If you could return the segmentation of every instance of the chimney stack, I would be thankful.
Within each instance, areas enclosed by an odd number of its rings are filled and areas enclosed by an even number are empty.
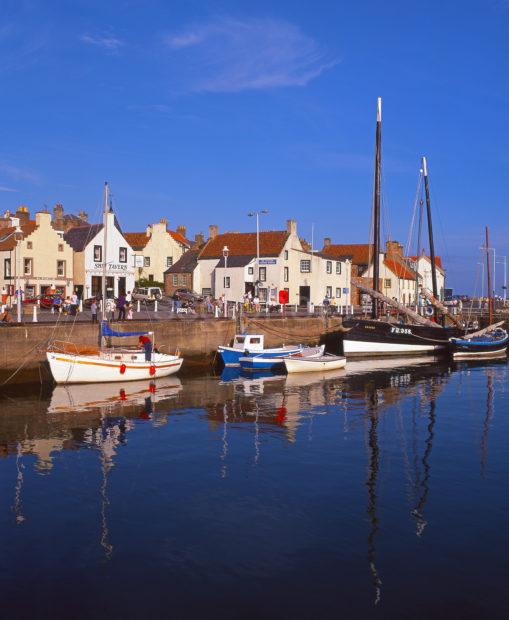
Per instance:
[[[386,253],[389,255],[403,256],[403,247],[399,242],[395,241],[387,241],[386,244]]]
[[[199,248],[204,242],[204,235],[201,233],[197,233],[199,234],[195,234],[195,237],[193,247],[195,248]]]
[[[287,222],[287,232],[291,235],[297,235],[297,223],[296,221],[292,219],[288,219]]]
[[[53,226],[55,230],[64,230],[64,209],[62,203],[55,203],[53,210]]]
[[[88,223],[88,213],[87,213],[82,210],[78,213],[78,216],[83,222]]]
[[[17,209],[16,214],[16,218],[18,218],[20,222],[20,226],[26,225],[29,223],[30,219],[30,214],[27,206],[23,205],[20,205]]]
[[[331,244],[331,238],[329,237],[325,237],[324,240],[324,244],[323,242],[324,248],[330,246]]]
[[[185,238],[186,236],[186,226],[182,225],[178,225],[176,231]]]
[[[147,225],[146,230],[146,236],[149,237],[151,236],[152,232],[152,227],[151,225]]]
[[[209,225],[209,238],[212,239],[213,239],[218,236],[219,232],[219,228],[218,225]]]

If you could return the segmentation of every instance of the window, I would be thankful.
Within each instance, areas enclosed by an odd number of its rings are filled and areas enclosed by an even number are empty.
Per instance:
[[[144,267],[150,267],[150,257],[144,257]]]
[[[27,241],[27,249],[29,250],[33,249],[33,242],[31,241]]]
[[[285,250],[284,253],[284,260],[288,260],[289,253],[288,250]]]
[[[391,279],[389,278],[385,279],[384,280],[384,288],[391,288]]]
[[[122,263],[127,263],[127,248],[125,247],[120,247],[119,250],[119,262]]]
[[[148,281],[150,282],[154,282],[154,276],[153,274],[149,274],[148,277]]]
[[[342,292],[340,287],[337,287],[336,290],[336,298],[341,298],[341,292]]]
[[[173,282],[173,286],[178,286],[178,275],[173,275],[172,282]]]
[[[228,276],[224,277],[224,288],[230,288],[230,278],[231,277]]]
[[[187,275],[183,274],[181,278],[182,284],[183,287],[187,286]]]
[[[5,259],[4,260],[4,278],[7,279],[11,278],[11,259],[9,258]]]
[[[266,267],[260,267],[259,270],[259,279],[261,282],[265,282],[266,280]]]
[[[326,289],[326,296],[328,299],[332,298],[332,288],[331,286],[327,286]]]
[[[63,252],[64,250],[64,244],[58,244],[58,250],[59,252]]]
[[[254,267],[248,267],[248,275],[253,275],[254,273]]]
[[[328,274],[332,274],[332,261],[327,261],[326,264],[326,273]]]
[[[337,261],[336,264],[336,274],[339,275],[341,274],[341,262]]]
[[[102,246],[98,245],[94,245],[94,262],[102,262]]]
[[[288,267],[284,267],[284,282],[289,282],[289,269]]]
[[[204,297],[213,295],[212,294],[212,289],[210,288],[202,288],[202,296]]]
[[[173,258],[172,256],[168,256],[167,258],[166,256],[166,267],[169,268],[173,265]]]
[[[25,257],[24,262],[23,272],[25,276],[28,276],[32,275],[33,269],[33,260],[30,258],[26,258]]]
[[[309,260],[301,260],[300,263],[300,269],[301,273],[310,273],[311,271],[311,261]]]
[[[65,277],[66,273],[66,262],[62,260],[57,260],[57,277]]]

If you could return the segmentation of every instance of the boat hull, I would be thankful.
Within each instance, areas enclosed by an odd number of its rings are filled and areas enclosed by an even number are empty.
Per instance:
[[[237,367],[241,366],[240,359],[247,356],[245,349],[236,349],[232,347],[219,346],[218,351],[225,366],[228,367]],[[253,355],[260,355],[270,357],[270,356],[275,357],[292,353],[296,351],[296,348],[282,347],[269,349],[261,351],[252,351]]]
[[[360,320],[351,319],[344,322],[343,326],[348,330],[343,336],[343,352],[346,357],[363,356],[385,356],[406,354],[421,354],[444,352],[449,348],[449,339],[464,334],[461,330],[454,328],[444,328],[410,324],[395,324],[382,321],[359,319]]]
[[[113,354],[105,356],[101,355],[79,355],[55,351],[48,351],[46,355],[53,378],[57,384],[86,383],[123,382],[160,378],[171,375],[179,371],[184,359],[176,356],[154,353],[152,361],[146,362],[143,355],[117,356]],[[114,359],[119,356],[122,359]]]
[[[502,356],[506,354],[509,341],[509,337],[505,331],[502,331],[505,336],[497,338],[473,338],[472,340],[464,339],[451,339],[450,348],[454,359],[498,357]]]
[[[284,363],[288,374],[299,373],[332,371],[345,368],[346,364],[346,357],[326,358],[313,358],[309,359],[297,358],[285,358]]]

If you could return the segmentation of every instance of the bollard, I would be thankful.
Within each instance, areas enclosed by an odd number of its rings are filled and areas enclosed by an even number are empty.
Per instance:
[[[215,318],[219,318],[220,315],[219,308],[218,306],[215,306]]]
[[[37,304],[34,304],[33,309],[33,321],[34,323],[38,322],[37,313]]]
[[[296,302],[295,307],[295,312],[297,315],[298,309],[298,305]]]
[[[283,314],[284,312],[284,304],[280,304],[280,313]]]
[[[83,301],[81,298],[79,301],[79,312],[82,313],[83,311]]]
[[[137,313],[140,313],[140,300],[137,300]]]
[[[236,317],[236,304],[235,304],[232,309],[232,318],[235,319]]]
[[[154,312],[157,313],[158,311],[158,303],[157,298],[154,303]]]

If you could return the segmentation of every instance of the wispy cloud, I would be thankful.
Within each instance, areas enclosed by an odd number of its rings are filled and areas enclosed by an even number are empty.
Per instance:
[[[304,86],[340,61],[327,55],[316,41],[302,32],[299,27],[287,22],[270,19],[245,19],[219,18],[213,21],[194,25],[186,30],[165,36],[165,45],[178,60],[183,79],[187,82],[186,86],[192,91],[227,92],[294,86]]]
[[[17,191],[19,190],[4,186],[0,186],[0,192],[5,192],[12,193],[19,192]]]
[[[36,183],[40,182],[40,175],[36,172],[30,169],[20,167],[4,162],[0,162],[0,173],[15,181],[22,181],[32,183]]]
[[[125,42],[114,35],[110,33],[106,33],[91,35],[93,34],[84,33],[80,38],[82,42],[98,47],[102,48],[110,52],[118,52],[120,48],[124,46]]]

